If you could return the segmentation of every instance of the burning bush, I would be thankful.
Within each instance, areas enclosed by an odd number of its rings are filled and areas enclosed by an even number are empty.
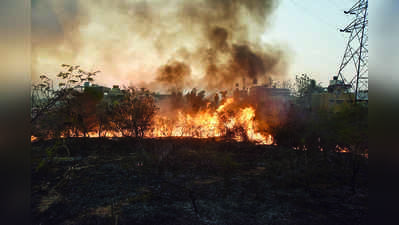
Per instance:
[[[191,113],[178,110],[176,117],[168,118],[164,116],[156,116],[155,119],[152,132],[149,136],[156,137],[165,137],[169,136],[182,137],[209,138],[210,137],[229,137],[241,141],[249,140],[265,144],[271,142],[271,136],[261,132],[255,119],[255,109],[251,106],[242,106],[236,102],[233,98],[229,98],[221,105],[216,108],[212,107],[211,104],[207,104],[207,108]]]

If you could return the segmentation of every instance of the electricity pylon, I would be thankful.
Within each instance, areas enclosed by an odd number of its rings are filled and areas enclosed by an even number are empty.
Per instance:
[[[355,94],[355,101],[359,101],[359,93],[368,90],[368,0],[358,0],[348,11],[344,11],[345,14],[352,15],[354,18],[352,22],[343,29],[340,30],[341,32],[350,33],[349,39],[346,48],[338,73],[338,76],[345,84],[350,85]]]

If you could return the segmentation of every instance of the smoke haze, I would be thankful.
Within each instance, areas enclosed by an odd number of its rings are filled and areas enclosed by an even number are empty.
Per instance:
[[[270,24],[274,9],[278,6],[278,0],[200,0],[184,1],[180,0],[168,1],[155,0],[149,1],[140,0],[136,1],[123,0],[119,1],[97,0],[62,0],[58,1],[42,0],[32,0],[32,80],[36,80],[43,73],[50,75],[58,72],[62,63],[79,65],[87,70],[102,70],[96,79],[97,83],[109,86],[113,84],[135,84],[165,90],[196,87],[217,90],[233,87],[234,83],[241,82],[244,77],[250,82],[255,78],[261,82],[270,76],[277,77],[285,75],[287,64],[287,58],[284,49],[260,42],[261,36]]]

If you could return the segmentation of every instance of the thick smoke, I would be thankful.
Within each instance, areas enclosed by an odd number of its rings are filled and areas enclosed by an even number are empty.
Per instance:
[[[156,81],[157,81],[173,89],[179,89],[183,88],[187,81],[189,81],[191,71],[189,66],[181,62],[175,61],[173,61],[159,68],[157,78],[156,76]]]
[[[261,42],[261,36],[270,24],[270,18],[278,4],[278,0],[178,0],[168,1],[122,0],[118,1],[98,0],[42,0],[32,2],[32,72],[34,81],[42,73],[56,73],[61,63],[76,64],[88,69],[102,70],[102,74],[97,78],[97,82],[106,85],[129,83],[144,84],[166,90],[173,88],[191,88],[195,87],[220,90],[233,87],[234,83],[241,82],[244,77],[248,80],[256,79],[261,82],[271,76],[280,76],[285,74],[286,58],[282,49]]]

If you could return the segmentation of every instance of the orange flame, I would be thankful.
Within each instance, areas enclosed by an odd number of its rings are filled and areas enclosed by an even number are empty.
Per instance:
[[[177,111],[176,118],[172,119],[157,114],[154,119],[152,128],[146,133],[145,137],[182,137],[205,138],[219,137],[226,136],[230,132],[232,138],[238,141],[242,141],[247,140],[261,144],[272,144],[273,140],[270,134],[259,132],[259,128],[255,119],[255,109],[250,106],[242,108],[232,107],[235,99],[230,98],[225,101],[226,102],[215,109],[212,109],[208,103],[207,109],[193,114],[185,113],[181,111]],[[103,131],[102,136],[108,138],[119,137],[123,136],[121,132],[111,131]],[[98,132],[89,132],[86,137],[93,137],[91,138],[99,137]],[[36,136],[31,136],[31,142],[34,142],[38,140]],[[61,138],[65,138],[65,136],[61,134]]]
[[[236,128],[241,127],[245,133],[248,140],[263,144],[272,144],[272,139],[270,135],[263,134],[259,132],[255,120],[255,111],[253,107],[249,107],[238,109],[238,113],[233,113],[227,110],[230,105],[234,102],[234,98],[228,98],[226,102],[213,111],[209,108],[208,108],[193,115],[179,111],[175,120],[167,118],[163,116],[156,116],[152,132],[147,136],[152,137],[166,137],[170,136],[175,137],[187,137],[202,138],[219,137],[226,135],[227,131]],[[234,139],[240,141],[244,140],[242,134],[235,134]]]

